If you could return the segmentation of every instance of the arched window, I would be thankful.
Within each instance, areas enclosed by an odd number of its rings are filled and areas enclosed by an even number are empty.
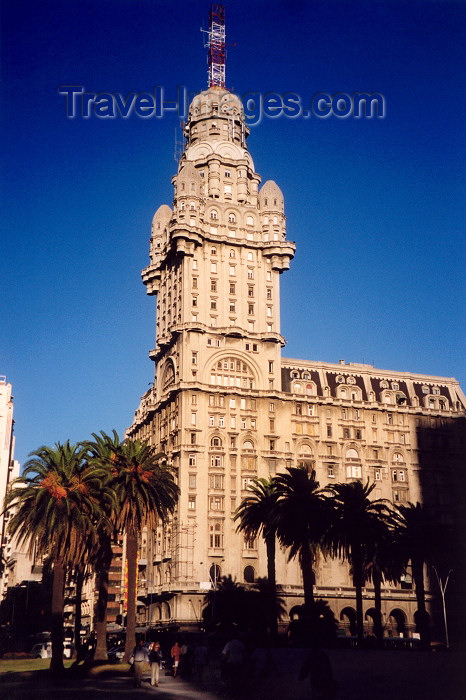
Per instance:
[[[228,217],[229,224],[230,223],[236,223],[236,217],[234,213],[230,213]]]
[[[246,221],[246,225],[249,226],[253,226],[254,224],[254,220],[252,216],[247,216]]]
[[[359,457],[358,452],[353,448],[351,448],[346,451],[346,459],[359,459]]]
[[[231,258],[235,258],[235,251],[232,249],[230,249],[229,257]]]
[[[254,375],[248,364],[237,358],[233,357],[227,357],[217,361],[212,367],[210,383],[214,385],[235,387],[242,388],[254,388]]]
[[[217,220],[218,218],[218,214],[216,210],[211,210],[210,214],[210,218],[213,220]]]
[[[253,261],[253,254],[252,252],[248,252],[247,256],[247,260],[249,261]]]
[[[222,441],[220,437],[216,436],[213,436],[211,440],[211,447],[222,447]]]
[[[254,583],[255,579],[255,571],[253,567],[251,566],[246,566],[244,570],[244,581],[247,583]]]
[[[254,450],[254,446],[252,442],[253,441],[247,440],[243,443],[243,449],[246,450]]]

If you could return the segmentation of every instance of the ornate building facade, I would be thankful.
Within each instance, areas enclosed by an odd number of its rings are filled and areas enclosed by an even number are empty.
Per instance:
[[[315,470],[321,485],[357,479],[375,481],[374,495],[399,503],[429,500],[444,509],[447,518],[454,514],[465,450],[463,435],[466,402],[457,380],[378,369],[368,365],[341,362],[336,364],[282,358],[283,339],[280,330],[280,274],[288,269],[296,247],[287,239],[282,190],[271,180],[262,184],[246,145],[248,132],[240,99],[216,85],[193,99],[185,129],[186,147],[174,179],[174,206],[161,205],[153,218],[150,245],[150,265],[142,272],[148,295],[157,295],[156,346],[150,355],[155,364],[154,385],[143,397],[127,436],[144,438],[166,454],[175,467],[181,496],[172,523],[142,536],[140,566],[140,595],[147,605],[147,622],[156,623],[176,622],[187,627],[200,623],[205,591],[225,574],[246,585],[267,574],[264,542],[248,542],[237,531],[233,516],[253,479],[277,474],[288,467],[302,465]],[[343,628],[351,627],[354,616],[354,594],[347,564],[321,559],[317,572],[316,597],[326,598]],[[384,623],[389,633],[413,632],[416,607],[409,571],[399,587],[383,586]],[[277,578],[288,612],[302,601],[302,581],[298,564],[277,553]],[[370,628],[373,597],[370,587],[364,590],[366,622]]]

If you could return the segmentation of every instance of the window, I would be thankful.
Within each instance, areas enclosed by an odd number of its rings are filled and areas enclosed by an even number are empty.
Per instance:
[[[225,424],[225,420],[224,416],[220,416],[218,420],[218,423],[219,427],[224,427]]]
[[[196,474],[189,474],[189,488],[196,488]]]
[[[198,278],[196,277],[192,277],[192,287],[195,289],[199,288],[198,287]]]
[[[229,268],[229,275],[231,276],[235,276],[235,269],[236,269],[234,265],[230,265]]]
[[[254,296],[254,286],[252,285],[248,285],[248,297],[253,298]]]
[[[246,225],[249,226],[253,226],[254,224],[254,220],[252,216],[247,216],[246,221]]]
[[[211,467],[216,468],[221,468],[223,465],[223,460],[221,455],[211,455]]]
[[[361,467],[356,465],[348,465],[346,468],[346,474],[347,478],[361,478]]]
[[[230,300],[229,305],[229,309],[230,313],[234,313],[235,311],[235,302]]]
[[[221,437],[215,436],[211,439],[211,447],[222,447],[222,442],[220,438]]]
[[[382,478],[381,472],[380,468],[375,468],[374,471],[374,480],[377,481],[381,480]]]
[[[209,509],[212,510],[223,511],[224,509],[224,497],[215,495],[216,496],[209,496]]]
[[[217,263],[215,262],[211,262],[211,272],[213,273],[217,273]]]
[[[254,279],[254,269],[252,268],[248,268],[247,273],[247,278],[250,279]]]
[[[332,427],[331,425],[327,425],[327,437],[332,437]]]
[[[272,307],[268,306],[267,305],[266,312],[267,317],[272,317]]]
[[[193,296],[192,299],[192,305],[193,307],[197,307],[198,305],[198,298],[197,296]]]
[[[223,546],[223,542],[222,523],[220,522],[216,522],[209,525],[209,543],[211,548],[220,548]]]
[[[274,412],[275,410],[275,405],[272,403],[270,403],[269,406],[269,410],[270,412]]]
[[[209,427],[213,427],[215,424],[215,420],[214,416],[209,416],[209,421],[208,419],[209,425]]]
[[[229,293],[231,294],[235,294],[235,283],[230,283],[229,286]]]
[[[193,365],[196,365],[197,363],[198,357],[198,353],[195,351],[193,351],[192,354],[192,359],[191,361]]]
[[[196,496],[194,495],[189,495],[188,498],[188,509],[191,510],[195,510],[196,506]]]
[[[330,478],[335,478],[334,465],[331,464],[327,466],[327,476]]]
[[[268,361],[268,369],[269,373],[272,373],[274,370],[274,365],[273,361]]]
[[[235,416],[231,416],[230,419],[230,428],[236,429],[236,418]]]
[[[191,416],[191,425],[196,425],[196,415],[197,415],[196,413],[192,413]]]
[[[196,454],[189,454],[188,461],[190,467],[195,467],[196,465]]]
[[[217,300],[211,298],[210,306],[211,310],[216,310],[217,308]]]
[[[213,474],[209,476],[209,487],[215,489],[223,489],[224,487],[224,476],[219,474]]]
[[[269,429],[272,434],[275,430],[275,421],[274,419],[270,419],[269,422]]]
[[[296,414],[298,415],[302,415],[302,404],[300,403],[296,403]]]
[[[250,424],[251,422],[251,430],[255,430],[256,428],[256,421],[255,419],[251,419]]]
[[[271,300],[272,298],[272,290],[271,288],[267,288],[266,292],[266,296],[267,300]]]
[[[272,438],[269,442],[269,447],[270,451],[274,451],[275,449],[275,440],[273,439]]]
[[[254,315],[254,305],[253,303],[249,303],[248,306],[248,314],[250,315]]]
[[[343,436],[345,439],[349,439],[350,437],[350,432],[349,428],[344,428],[343,431]]]
[[[196,444],[196,433],[191,433],[190,436],[190,441],[192,445]]]
[[[211,279],[210,284],[210,288],[212,292],[217,292],[217,280]]]
[[[362,431],[357,429],[355,432],[355,439],[362,439]]]
[[[345,408],[343,408],[341,414],[341,418],[343,419],[347,419],[347,409]]]
[[[216,210],[211,210],[210,214],[210,218],[213,220],[217,220],[218,218],[218,214]]]

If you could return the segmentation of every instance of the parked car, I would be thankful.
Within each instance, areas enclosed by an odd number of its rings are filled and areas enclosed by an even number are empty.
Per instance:
[[[43,643],[38,643],[33,646],[31,650],[31,654],[35,658],[50,658],[52,654],[52,649],[51,642],[41,642]]]
[[[123,657],[125,652],[125,646],[113,646],[107,653],[109,662],[114,663],[121,663]]]
[[[50,641],[35,644],[31,650],[31,655],[35,658],[50,658],[52,655],[52,646]],[[70,659],[72,656],[73,646],[71,642],[65,640],[64,645],[63,654],[64,658]]]

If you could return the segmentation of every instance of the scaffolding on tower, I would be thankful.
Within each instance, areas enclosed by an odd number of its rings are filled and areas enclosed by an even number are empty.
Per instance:
[[[208,39],[206,45],[208,49],[208,87],[218,86],[225,89],[225,69],[226,55],[225,32],[225,11],[222,5],[212,4],[209,14],[209,22]]]

